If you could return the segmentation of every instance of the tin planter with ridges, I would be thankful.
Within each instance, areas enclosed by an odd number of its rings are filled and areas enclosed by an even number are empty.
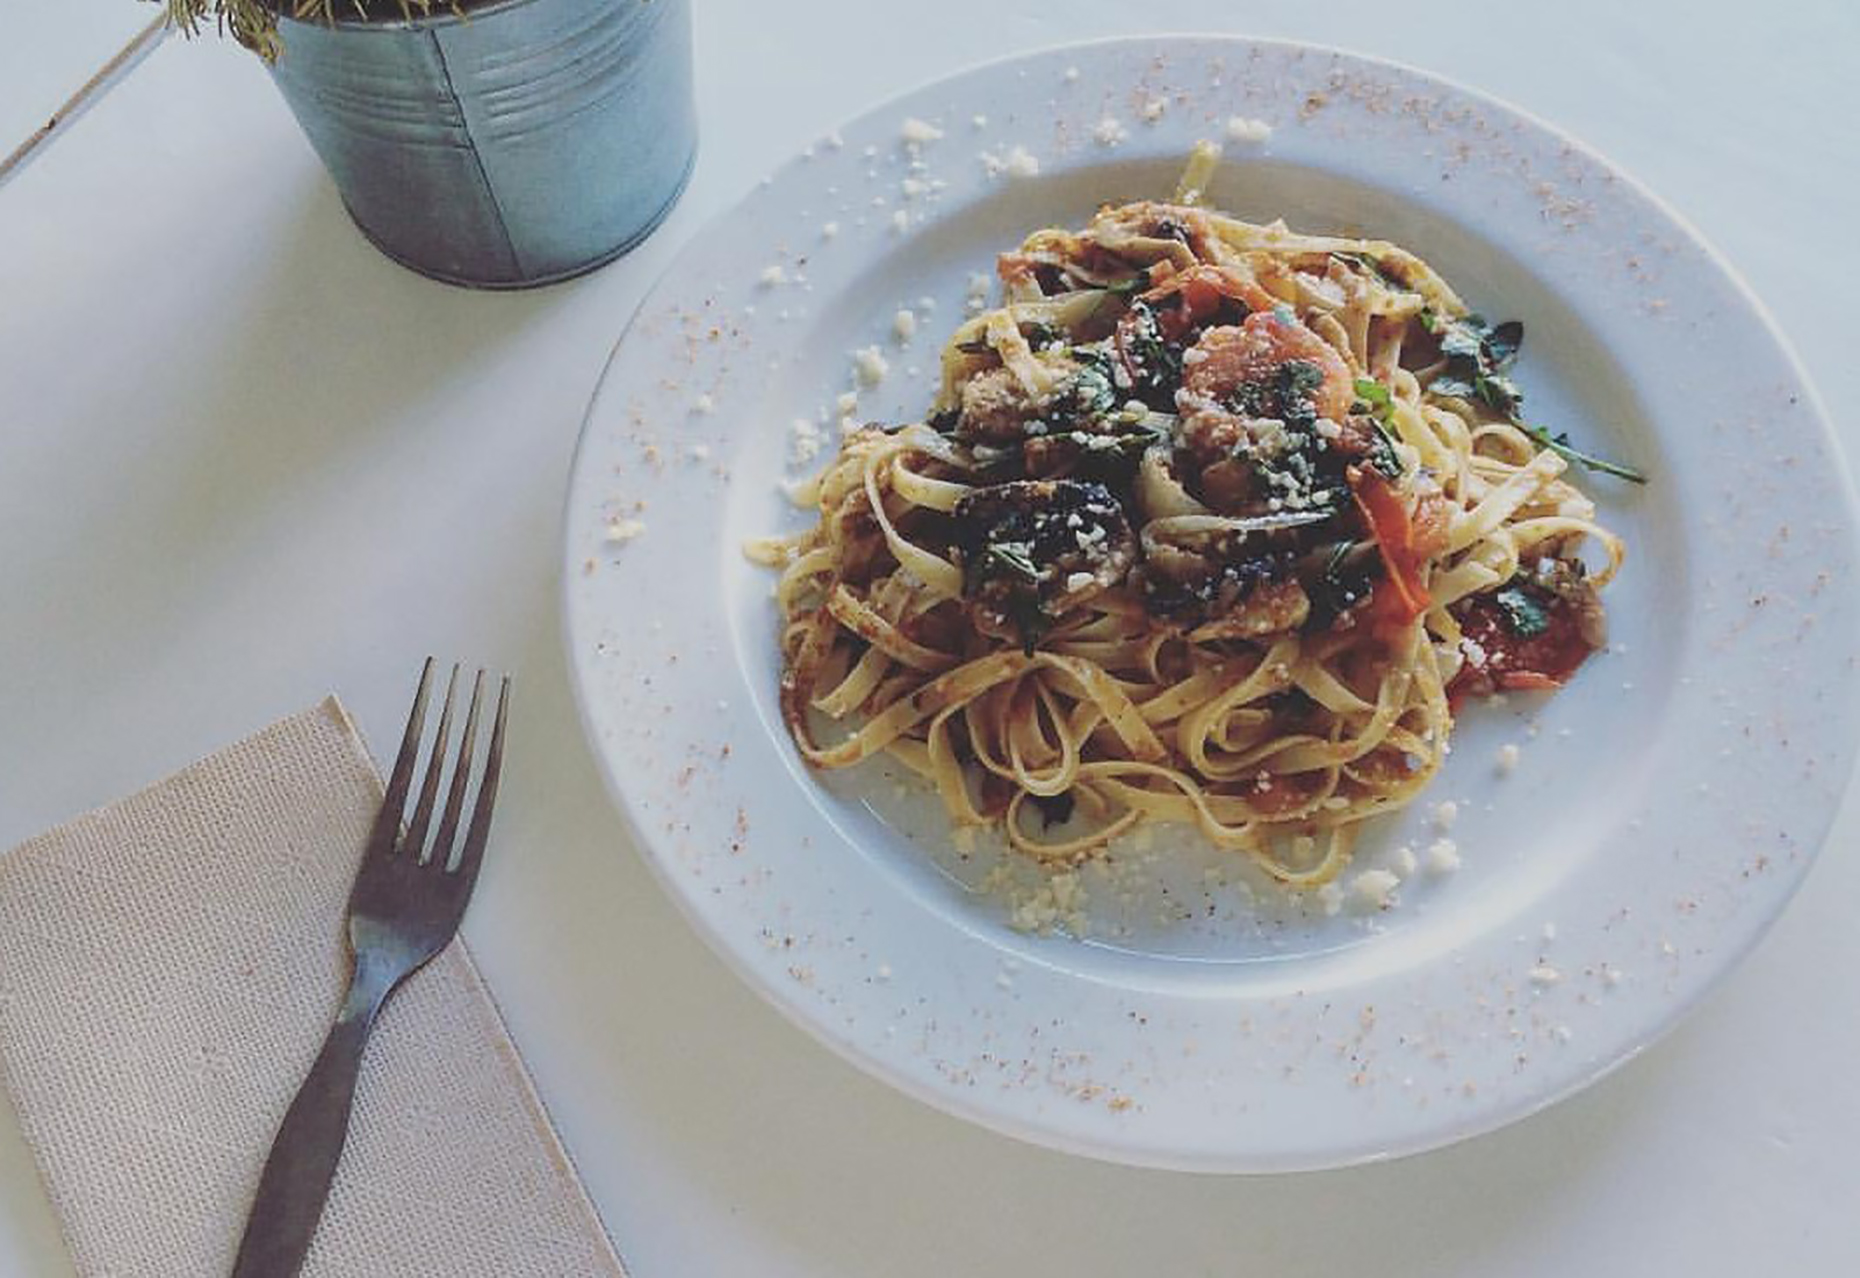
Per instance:
[[[625,252],[654,228],[681,194],[695,156],[696,126],[691,84],[690,18],[687,0],[504,0],[407,20],[339,19],[332,23],[279,19],[285,52],[271,69],[274,80],[327,168],[358,227],[388,256],[432,278],[479,287],[516,288],[551,282],[590,270]]]

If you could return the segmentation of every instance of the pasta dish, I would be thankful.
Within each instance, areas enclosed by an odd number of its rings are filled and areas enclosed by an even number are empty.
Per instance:
[[[817,768],[846,768],[884,752],[930,781],[957,826],[1001,825],[1013,848],[1042,860],[1083,861],[1140,821],[1184,822],[1293,887],[1318,886],[1343,869],[1362,823],[1410,803],[1442,764],[1456,707],[1468,694],[1558,688],[1605,639],[1599,591],[1619,570],[1625,549],[1571,478],[1572,465],[1642,483],[1638,472],[1583,452],[1526,419],[1511,369],[1524,329],[1483,320],[1420,258],[1386,241],[1302,234],[1225,215],[1200,201],[1217,152],[1199,148],[1173,200],[1102,208],[1083,230],[1040,229],[997,261],[1003,304],[967,318],[943,347],[940,391],[923,421],[852,429],[806,495],[819,521],[797,537],[756,543],[751,554],[780,569],[781,709],[800,753]]]

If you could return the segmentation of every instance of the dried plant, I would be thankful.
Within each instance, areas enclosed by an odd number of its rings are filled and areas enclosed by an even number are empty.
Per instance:
[[[155,0],[165,6],[169,23],[191,38],[209,26],[229,35],[270,63],[284,50],[276,21],[280,12],[302,21],[333,21],[338,6],[353,10],[358,17],[366,18],[388,7],[396,7],[405,20],[431,11],[433,0]]]

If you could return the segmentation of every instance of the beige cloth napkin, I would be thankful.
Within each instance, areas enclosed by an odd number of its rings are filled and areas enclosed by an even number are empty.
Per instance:
[[[349,885],[383,789],[352,722],[333,697],[136,795],[26,843],[0,858],[0,1068],[81,1275],[206,1278],[228,1272],[269,1143],[339,1004],[348,965],[341,924]],[[320,1278],[625,1276],[469,957],[456,942],[389,1001],[368,1049],[344,1160],[304,1273]]]

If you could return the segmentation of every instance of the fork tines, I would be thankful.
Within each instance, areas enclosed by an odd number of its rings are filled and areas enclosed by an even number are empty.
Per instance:
[[[425,660],[411,713],[369,844],[368,855],[396,855],[474,878],[483,853],[501,769],[510,683],[508,674],[501,678],[493,726],[471,819],[461,848],[454,845],[472,771],[474,749],[486,675],[481,668],[473,678],[471,696],[439,825],[429,844],[427,838],[445,765],[460,669],[456,663],[451,669],[431,753],[412,816],[402,834],[401,822],[423,734],[425,714],[435,662],[430,656]]]

